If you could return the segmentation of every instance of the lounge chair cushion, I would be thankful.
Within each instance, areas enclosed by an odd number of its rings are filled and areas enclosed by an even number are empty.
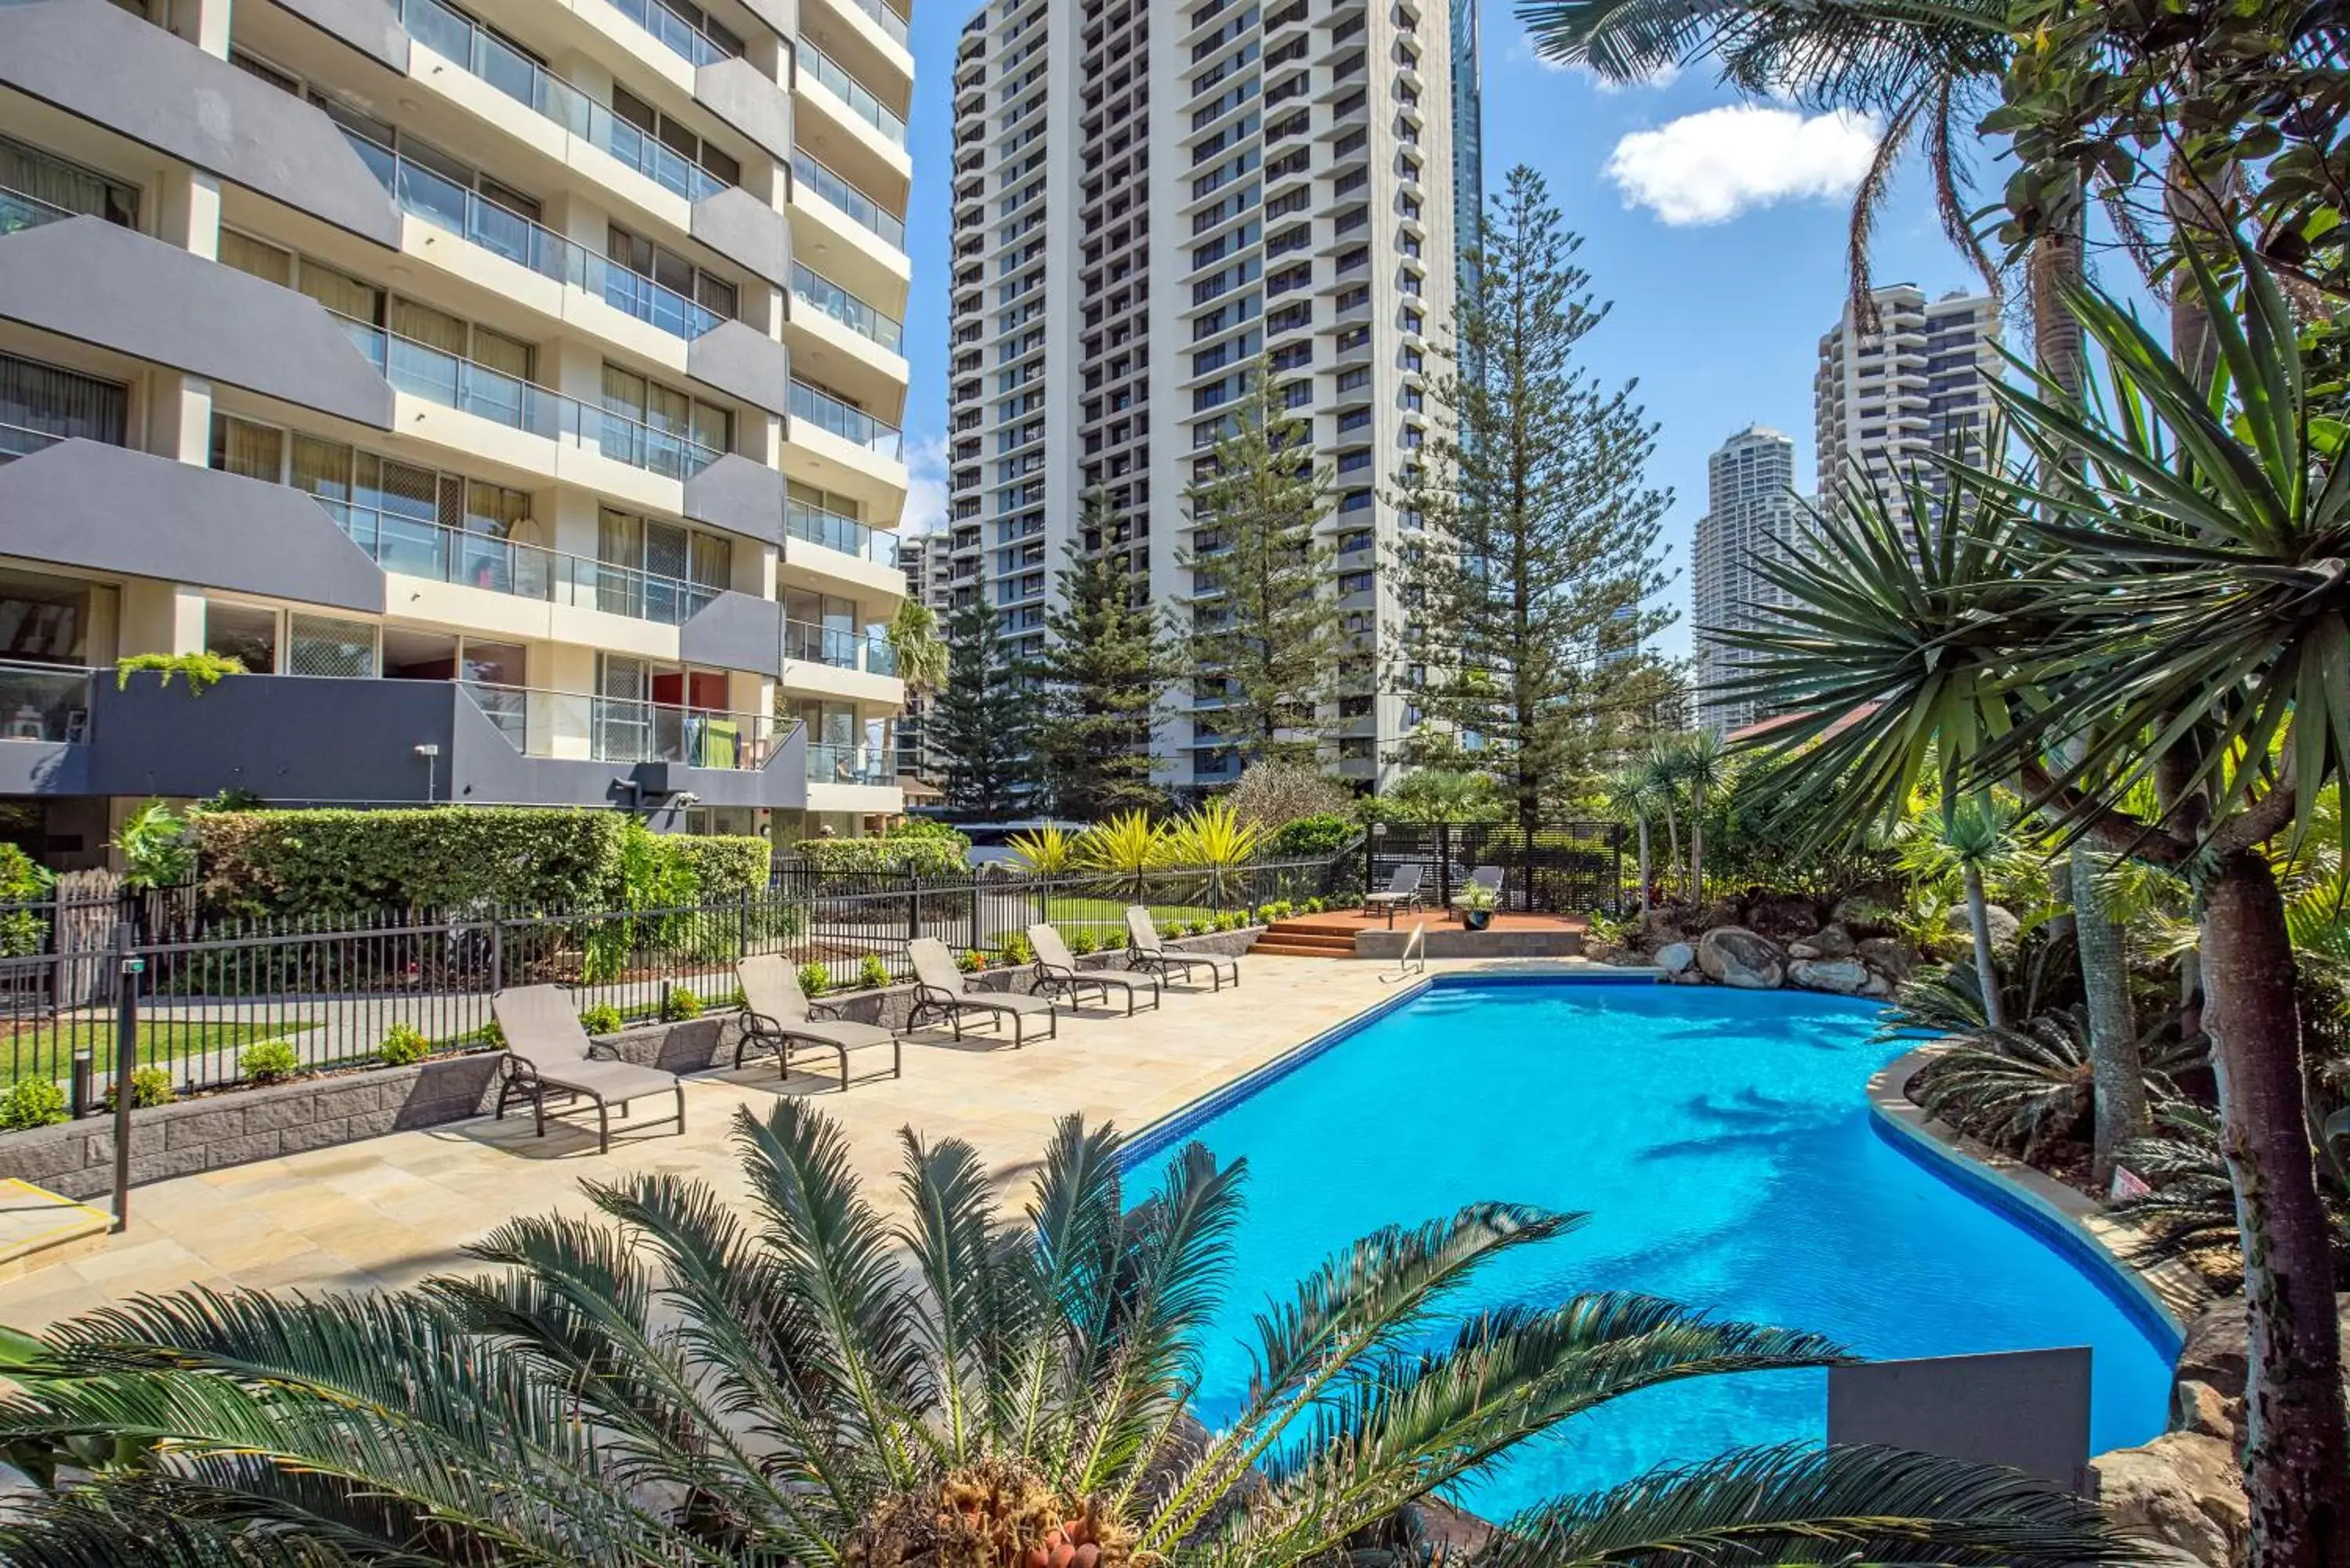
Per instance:
[[[768,1024],[773,1033],[801,1040],[852,1050],[891,1044],[898,1036],[886,1028],[847,1021],[817,1020],[780,1022],[769,1020]]]
[[[543,1068],[532,1064],[541,1079],[550,1086],[569,1089],[613,1102],[668,1094],[678,1086],[678,1078],[672,1074],[623,1061],[564,1061]]]

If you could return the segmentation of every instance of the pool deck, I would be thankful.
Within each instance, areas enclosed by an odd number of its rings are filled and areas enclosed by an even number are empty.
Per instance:
[[[0,1283],[0,1324],[33,1330],[111,1300],[194,1284],[335,1291],[402,1284],[465,1265],[457,1249],[515,1214],[588,1211],[578,1182],[647,1168],[707,1179],[730,1197],[743,1192],[728,1130],[737,1106],[760,1112],[780,1093],[803,1095],[838,1118],[869,1193],[894,1205],[901,1127],[971,1141],[1006,1189],[1022,1189],[1055,1119],[1071,1110],[1136,1131],[1395,995],[1391,965],[1253,956],[1243,960],[1240,986],[1171,992],[1163,1009],[1129,1019],[1098,1007],[1064,1017],[1059,1035],[1016,1051],[976,1034],[959,1046],[943,1033],[910,1035],[903,1078],[856,1084],[846,1096],[809,1074],[779,1084],[771,1064],[688,1077],[686,1133],[666,1127],[616,1136],[608,1156],[596,1153],[592,1130],[553,1121],[544,1140],[533,1137],[527,1114],[402,1133],[133,1188],[130,1229],[100,1250]],[[1430,970],[1599,971],[1589,964],[1437,964]]]

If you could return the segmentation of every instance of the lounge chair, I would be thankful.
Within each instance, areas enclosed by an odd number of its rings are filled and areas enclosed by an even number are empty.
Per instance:
[[[1473,869],[1461,891],[1455,893],[1449,902],[1453,912],[1458,917],[1467,907],[1468,888],[1482,887],[1494,898],[1494,908],[1498,909],[1505,875],[1503,868],[1493,867],[1480,867]]]
[[[1203,968],[1210,973],[1215,990],[1220,992],[1227,968],[1236,987],[1241,976],[1235,958],[1175,952],[1166,947],[1147,909],[1133,905],[1125,910],[1130,967],[1135,971],[1166,979],[1180,977],[1188,984],[1192,970]]]
[[[674,1117],[681,1134],[685,1127],[682,1084],[677,1075],[618,1060],[598,1058],[595,1053],[610,1050],[594,1042],[583,1028],[569,994],[559,986],[543,984],[502,990],[492,997],[492,1011],[506,1044],[495,1115],[501,1120],[512,1097],[527,1097],[534,1106],[537,1136],[545,1136],[549,1094],[592,1101],[598,1114],[599,1152],[608,1152],[611,1108],[616,1105],[624,1116],[632,1099],[673,1092],[677,1107]]]
[[[1016,1049],[1024,1044],[1025,1020],[1042,1014],[1051,1022],[1049,1035],[1057,1035],[1057,1009],[1048,998],[1006,992],[969,991],[946,946],[933,937],[910,940],[907,950],[916,974],[916,1000],[908,1027],[920,1028],[926,1019],[943,1018],[951,1023],[956,1040],[962,1038],[962,1018],[966,1012],[987,1012],[993,1021],[1010,1021]]]
[[[1365,893],[1362,912],[1367,917],[1386,911],[1419,909],[1425,903],[1422,888],[1426,868],[1419,863],[1406,863],[1396,867],[1387,889]]]
[[[1045,923],[1029,926],[1028,938],[1035,954],[1038,993],[1066,996],[1073,1005],[1080,1005],[1088,991],[1098,993],[1105,1006],[1113,989],[1125,993],[1127,1016],[1135,1014],[1138,994],[1147,984],[1154,1009],[1163,1001],[1163,981],[1156,975],[1080,969],[1058,929]]]
[[[849,1088],[848,1053],[853,1050],[888,1045],[892,1053],[892,1078],[902,1075],[902,1043],[898,1033],[884,1028],[838,1019],[827,1004],[807,1000],[790,964],[778,953],[741,959],[735,968],[744,1001],[741,1032],[734,1053],[734,1065],[740,1069],[746,1051],[755,1047],[775,1052],[780,1076],[790,1073],[795,1045],[816,1053],[830,1053],[837,1060],[841,1090]]]

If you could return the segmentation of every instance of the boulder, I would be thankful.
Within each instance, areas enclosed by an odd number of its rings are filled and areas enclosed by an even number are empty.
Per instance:
[[[2020,939],[2022,928],[2019,918],[2001,905],[1992,904],[1986,907],[1986,923],[1994,951],[2004,953],[2012,951]],[[1970,943],[1972,939],[1969,913],[1962,902],[1950,910],[1946,917],[1948,928],[1955,940]]]
[[[1895,983],[1883,975],[1872,971],[1868,980],[1864,985],[1858,994],[1864,997],[1876,1000],[1887,1000],[1895,997],[1897,990]]]
[[[1842,995],[1859,995],[1873,978],[1867,969],[1856,959],[1795,959],[1787,966],[1785,976],[1787,983],[1802,989]]]
[[[1857,950],[1855,940],[1843,926],[1831,922],[1806,940],[1809,945],[1818,950],[1818,956],[1830,960],[1840,960],[1853,958]]]
[[[1782,985],[1785,971],[1785,953],[1777,944],[1746,927],[1726,926],[1707,931],[1697,946],[1697,962],[1706,976],[1716,982],[1743,989],[1773,989]]]
[[[1652,909],[1640,916],[1638,929],[1638,945],[1653,950],[1683,940],[1683,931],[1674,913],[1668,909]]]
[[[2220,1299],[2189,1323],[2175,1370],[2176,1384],[2198,1383],[2215,1390],[2223,1399],[2240,1404],[2246,1392],[2249,1375],[2249,1332],[2245,1299],[2240,1294]],[[2350,1318],[2350,1294],[2337,1296],[2337,1310]]]
[[[1786,950],[1790,960],[1803,961],[1818,960],[1825,956],[1820,949],[1807,940],[1789,943]]]
[[[2194,1432],[2169,1432],[2141,1447],[2110,1451],[2093,1459],[2098,1499],[2113,1524],[2181,1552],[2210,1568],[2241,1568],[2247,1556],[2250,1514],[2232,1446],[2219,1438]]]
[[[1746,927],[1777,944],[1810,936],[1823,925],[1814,901],[1802,895],[1762,893],[1750,900],[1745,920]]]
[[[1910,978],[1919,960],[1918,952],[1907,943],[1892,938],[1868,938],[1856,944],[1856,956],[1874,971],[1896,985]]]
[[[1659,948],[1654,960],[1657,966],[1669,974],[1677,974],[1692,967],[1697,962],[1694,950],[1686,941],[1674,941]]]

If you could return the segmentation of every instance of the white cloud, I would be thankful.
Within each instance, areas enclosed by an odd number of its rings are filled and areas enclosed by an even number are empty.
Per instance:
[[[1721,107],[1677,119],[1658,129],[1631,133],[1619,140],[1607,165],[1607,173],[1623,193],[1627,206],[1646,207],[1669,226],[1722,223],[1746,211],[1788,200],[1827,200],[1848,196],[1866,171],[1883,130],[1877,117],[1844,109],[1809,117],[1795,109],[1748,104]]]
[[[1548,71],[1572,74],[1601,93],[1609,96],[1635,90],[1669,88],[1679,79],[1683,69],[1677,64],[1665,66],[1630,81],[1618,81],[1605,78],[1587,65],[1561,62],[1536,53],[1523,32],[1504,53],[1511,61],[1528,60]]]
[[[945,480],[946,442],[943,437],[909,437],[906,452],[910,475],[907,499],[901,514],[900,532],[908,535],[931,531],[943,525],[947,516],[947,494]]]

